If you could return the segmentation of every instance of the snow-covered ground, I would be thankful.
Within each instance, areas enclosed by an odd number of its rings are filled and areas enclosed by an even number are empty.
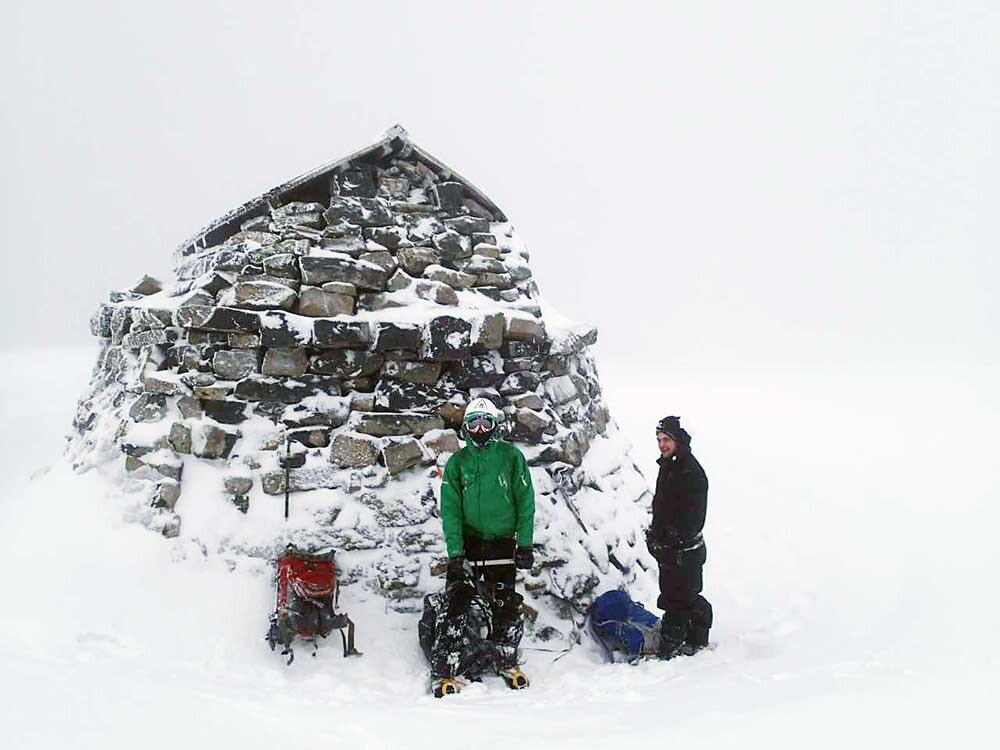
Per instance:
[[[526,651],[531,689],[515,694],[493,679],[441,702],[426,696],[424,663],[416,643],[414,615],[386,613],[378,598],[348,587],[341,601],[357,622],[362,659],[343,660],[337,643],[288,667],[262,641],[272,597],[269,568],[256,562],[232,563],[155,535],[123,518],[122,506],[98,474],[74,475],[60,459],[62,440],[96,352],[90,349],[0,352],[4,384],[0,397],[0,736],[4,748],[221,748],[330,747],[347,741],[364,748],[477,747],[705,747],[938,747],[943,743],[989,746],[996,742],[992,689],[1000,674],[993,638],[1000,633],[1000,606],[995,598],[1000,510],[995,437],[1000,418],[999,371],[985,369],[862,371],[852,369],[696,372],[603,363],[600,372],[613,417],[635,441],[634,457],[652,479],[655,466],[654,423],[669,413],[681,414],[710,480],[706,594],[716,607],[715,650],[690,658],[633,667],[606,665],[589,642],[553,663],[553,653]],[[632,592],[652,605],[653,591]]]

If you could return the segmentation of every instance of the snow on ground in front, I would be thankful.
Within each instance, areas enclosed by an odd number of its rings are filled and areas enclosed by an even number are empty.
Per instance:
[[[364,748],[479,747],[611,747],[625,743],[691,747],[925,747],[994,737],[991,691],[1000,671],[991,638],[1000,633],[1000,608],[994,596],[1000,514],[994,438],[1000,410],[996,370],[674,372],[668,367],[602,366],[601,375],[613,416],[635,443],[634,456],[651,480],[655,473],[652,425],[666,414],[681,413],[711,481],[705,592],[715,606],[714,651],[665,663],[608,666],[588,641],[555,663],[550,652],[526,651],[531,689],[515,694],[493,678],[445,701],[429,698],[412,615],[386,613],[379,597],[347,587],[341,601],[358,624],[359,659],[342,660],[337,638],[312,658],[303,650],[290,668],[262,640],[273,598],[267,565],[241,562],[233,571],[218,557],[163,539],[126,520],[99,474],[73,475],[60,460],[61,444],[96,350],[8,351],[0,355],[6,382],[0,397],[0,566],[4,580],[0,613],[0,730],[5,748],[331,747],[345,741]],[[651,606],[653,591],[635,592]]]

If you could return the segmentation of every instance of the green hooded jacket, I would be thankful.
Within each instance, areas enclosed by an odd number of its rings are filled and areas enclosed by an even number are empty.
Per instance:
[[[445,467],[441,489],[441,515],[448,556],[453,557],[464,555],[464,536],[469,535],[486,540],[516,537],[517,546],[531,546],[533,538],[534,494],[531,477],[525,458],[518,448],[508,442],[496,440],[481,448],[469,441],[449,459]]]

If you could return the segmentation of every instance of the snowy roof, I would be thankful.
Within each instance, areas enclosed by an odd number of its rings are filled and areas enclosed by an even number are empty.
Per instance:
[[[407,157],[423,164],[439,177],[462,183],[468,195],[491,213],[494,221],[507,221],[506,216],[487,195],[451,168],[412,142],[406,130],[397,124],[387,130],[382,139],[360,150],[294,178],[248,201],[220,217],[180,244],[177,249],[179,255],[192,246],[207,247],[239,231],[239,224],[252,216],[266,213],[272,208],[293,201],[315,201],[328,204],[330,196],[330,177],[356,164],[376,164],[393,156]]]

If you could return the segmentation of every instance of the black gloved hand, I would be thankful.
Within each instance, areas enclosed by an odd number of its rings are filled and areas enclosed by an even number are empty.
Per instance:
[[[645,529],[645,541],[648,552],[655,558],[657,557],[662,548],[659,542],[654,539],[652,529]]]
[[[515,565],[517,569],[531,569],[533,565],[533,549],[529,546],[517,546],[514,557]]]
[[[460,581],[465,578],[465,568],[464,570],[465,557],[461,555],[448,559],[446,575],[446,582],[449,583]]]

